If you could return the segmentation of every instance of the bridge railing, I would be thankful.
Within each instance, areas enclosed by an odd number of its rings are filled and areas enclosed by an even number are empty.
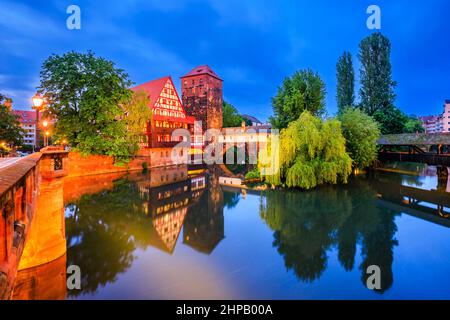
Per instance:
[[[49,147],[20,160],[10,166],[0,169],[0,299],[6,299],[10,298],[14,282],[25,247],[25,244],[30,233],[31,222],[37,218],[35,216],[37,208],[39,190],[42,185],[42,181],[51,181],[56,178],[67,176],[68,162],[68,154],[65,150],[55,147]]]
[[[39,164],[42,154],[37,153],[23,159],[8,167],[0,170],[0,299],[8,298],[11,293],[13,282],[24,247],[25,239],[27,233],[34,213],[38,186],[39,182]]]

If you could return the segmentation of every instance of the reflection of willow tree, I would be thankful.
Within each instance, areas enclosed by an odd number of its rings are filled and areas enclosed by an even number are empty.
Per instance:
[[[275,232],[274,244],[285,259],[286,267],[294,270],[298,277],[305,281],[312,281],[320,277],[326,267],[327,259],[326,251],[335,243],[335,231],[345,220],[351,211],[351,203],[347,194],[330,187],[324,187],[313,192],[301,193],[290,191],[281,192],[269,191],[265,194],[267,203],[262,207],[261,214],[267,223]]]
[[[326,268],[327,260],[327,251],[336,246],[338,250],[338,258],[345,270],[350,271],[354,268],[357,244],[361,242],[362,248],[363,262],[360,267],[363,281],[365,286],[367,277],[366,272],[368,265],[379,265],[382,271],[382,293],[390,288],[393,282],[392,275],[393,247],[397,242],[393,239],[396,231],[396,227],[394,221],[395,215],[377,208],[375,202],[375,192],[365,180],[355,178],[349,186],[319,188],[312,192],[281,191],[267,191],[264,195],[265,200],[261,206],[261,215],[269,226],[274,232],[274,243],[280,254],[284,256],[286,267],[294,270],[299,279],[308,282],[314,281],[320,277]]]
[[[142,201],[139,196],[139,191],[135,184],[131,184],[128,180],[124,179],[115,182],[112,190],[105,191],[92,195],[84,196],[67,207],[72,213],[66,220],[66,232],[68,244],[73,244],[67,251],[67,265],[78,265],[82,271],[82,293],[92,293],[109,282],[114,282],[118,274],[127,270],[134,259],[133,252],[137,247],[147,247],[151,223],[142,210]],[[77,295],[81,292],[71,291],[70,294]]]

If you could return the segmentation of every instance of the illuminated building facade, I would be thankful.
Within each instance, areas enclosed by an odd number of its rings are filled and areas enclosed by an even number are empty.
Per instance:
[[[21,126],[24,130],[23,139],[25,145],[34,146],[36,143],[36,113],[35,111],[13,110],[14,114],[19,117],[18,118]]]
[[[145,134],[145,138],[141,150],[141,155],[151,156],[151,167],[164,166],[173,164],[171,151],[176,145],[181,142],[181,139],[175,139],[171,136],[174,130],[182,128],[192,131],[195,120],[195,118],[186,114],[180,99],[170,76],[154,80],[132,88],[134,92],[142,91],[146,92],[151,101],[149,106],[152,111],[152,120],[147,126]],[[184,157],[181,149],[179,156]]]

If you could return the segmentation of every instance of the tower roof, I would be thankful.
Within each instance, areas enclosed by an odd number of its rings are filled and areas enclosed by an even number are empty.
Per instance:
[[[185,78],[193,76],[202,75],[206,74],[216,78],[222,81],[222,79],[207,65],[202,65],[192,69],[192,70],[185,75],[181,77],[182,79]]]

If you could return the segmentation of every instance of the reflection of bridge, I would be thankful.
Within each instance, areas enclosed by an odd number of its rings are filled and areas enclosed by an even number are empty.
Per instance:
[[[450,200],[450,194],[443,191],[432,191],[406,186],[400,186],[378,179],[371,183],[374,187],[378,194],[378,204],[389,209],[406,213],[421,219],[450,228]]]
[[[447,167],[450,167],[450,133],[440,133],[438,134],[410,134],[388,135],[382,136],[378,143],[382,147],[378,158],[382,161],[389,161],[412,162],[424,163],[431,165],[438,166],[438,176],[445,179],[448,175]]]

